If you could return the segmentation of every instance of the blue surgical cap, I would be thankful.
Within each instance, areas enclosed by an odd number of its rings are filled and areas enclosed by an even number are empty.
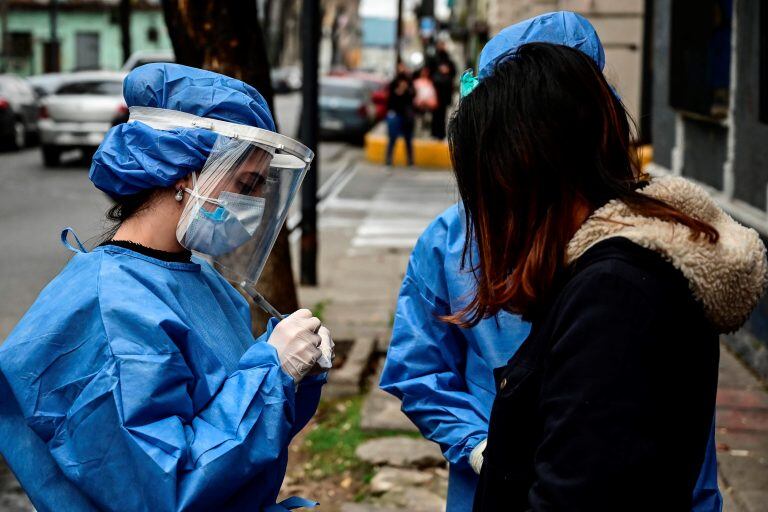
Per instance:
[[[192,172],[201,170],[219,135],[208,130],[181,128],[168,131],[156,130],[140,122],[116,125],[107,134],[94,156],[89,175],[95,186],[114,198],[134,194],[147,189],[169,187]],[[213,72],[172,63],[153,63],[136,68],[125,78],[123,91],[127,106],[142,106],[176,110],[196,115],[275,131],[275,124],[266,101],[256,89],[238,80]]]
[[[575,13],[566,11],[559,11],[543,14],[535,17],[512,25],[502,30],[487,43],[480,54],[478,70],[478,78],[482,79],[491,73],[497,60],[527,43],[540,42],[564,45],[579,50],[591,58],[597,65],[599,69],[603,70],[605,63],[604,49],[594,28],[587,19]]]

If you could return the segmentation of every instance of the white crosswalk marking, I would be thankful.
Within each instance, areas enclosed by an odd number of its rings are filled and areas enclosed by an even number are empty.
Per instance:
[[[359,226],[351,244],[352,250],[373,249],[389,249],[410,250],[415,244],[418,237],[432,220],[456,200],[456,194],[452,176],[445,172],[415,171],[397,171],[391,175],[370,201],[365,201],[366,216]]]

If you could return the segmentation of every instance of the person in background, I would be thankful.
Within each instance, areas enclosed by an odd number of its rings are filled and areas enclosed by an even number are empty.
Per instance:
[[[398,73],[389,85],[387,122],[388,132],[388,143],[386,153],[386,166],[392,166],[394,149],[398,138],[402,137],[405,143],[408,165],[413,165],[413,147],[412,143],[415,119],[414,102],[415,92],[411,76],[405,71],[398,68]]]
[[[316,504],[296,497],[275,504],[286,469],[288,444],[315,412],[326,375],[318,365],[324,350],[333,348],[329,333],[307,309],[269,322],[266,334],[254,340],[248,303],[226,279],[194,251],[210,258],[258,240],[259,226],[267,223],[278,175],[278,148],[300,144],[276,133],[272,115],[263,97],[250,85],[219,74],[175,64],[150,64],[134,69],[124,80],[124,93],[133,121],[110,129],[95,155],[89,175],[93,184],[116,201],[107,218],[118,223],[110,238],[89,252],[77,240],[77,249],[67,243],[68,228],[62,234],[62,242],[76,253],[56,278],[46,287],[0,348],[0,451],[38,511],[97,511],[266,510],[280,512]]]
[[[696,486],[707,463],[706,452],[711,439],[718,376],[719,334],[739,330],[766,289],[768,270],[764,246],[757,233],[736,223],[698,186],[679,177],[651,178],[641,172],[631,142],[627,112],[593,59],[566,45],[528,43],[498,57],[473,87],[469,86],[449,127],[449,143],[467,227],[466,251],[476,248],[477,257],[467,262],[478,282],[465,307],[442,318],[455,326],[470,327],[502,310],[520,315],[532,324],[532,333],[505,366],[495,369],[496,392],[474,505],[474,511],[688,511],[696,504]]]
[[[437,139],[441,140],[445,139],[446,133],[446,119],[448,110],[452,104],[453,94],[457,72],[455,64],[448,53],[446,39],[440,38],[436,45],[436,52],[430,63],[430,69],[433,82],[437,92],[438,100],[437,106],[433,112],[432,119],[432,136]]]
[[[447,512],[465,512],[471,510],[482,462],[491,408],[495,393],[493,370],[507,363],[529,334],[530,325],[518,316],[501,310],[492,318],[482,319],[472,328],[463,328],[443,322],[438,317],[461,311],[478,286],[474,275],[461,269],[466,237],[465,213],[463,203],[452,206],[434,220],[420,237],[412,254],[398,300],[391,342],[380,384],[382,388],[401,399],[403,410],[427,438],[439,443],[450,465]],[[489,41],[480,54],[478,73],[481,78],[490,72],[494,60],[528,42],[544,41],[569,45],[591,58],[601,70],[605,64],[604,50],[594,29],[585,18],[571,12],[555,12],[541,15],[507,27]],[[694,494],[693,512],[719,512],[723,502],[718,489],[713,424],[704,464]],[[477,260],[476,243],[471,241],[472,259]]]
[[[437,93],[430,75],[429,67],[425,66],[420,69],[416,79],[414,81],[415,96],[414,101],[414,105],[418,118],[421,122],[422,127],[428,120],[428,118],[437,107],[438,103]]]

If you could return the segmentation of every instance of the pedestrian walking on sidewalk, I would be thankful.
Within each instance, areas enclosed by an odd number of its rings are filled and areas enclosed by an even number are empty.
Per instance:
[[[408,165],[413,165],[413,142],[412,144],[415,117],[414,104],[415,92],[411,75],[405,71],[400,71],[391,82],[389,88],[387,121],[388,131],[388,143],[386,153],[386,165],[391,167],[394,149],[398,138],[402,137],[405,143]]]
[[[518,316],[502,310],[493,317],[481,320],[472,328],[458,328],[439,319],[461,310],[476,291],[476,280],[472,274],[462,270],[463,251],[466,239],[465,211],[463,204],[459,203],[445,210],[421,235],[412,254],[399,297],[391,340],[380,387],[401,399],[403,410],[428,439],[439,443],[450,466],[447,512],[468,512],[472,507],[488,432],[488,424],[495,393],[493,369],[506,364],[529,334],[530,325]],[[572,46],[591,58],[601,70],[605,63],[603,47],[595,30],[585,18],[571,12],[556,12],[541,15],[507,27],[486,44],[479,58],[479,77],[484,76],[498,57],[528,42],[552,42]],[[723,502],[718,489],[714,429],[713,425],[705,458],[694,493],[692,512],[720,512]],[[477,248],[473,241],[471,254],[474,262],[477,258]],[[467,78],[471,87],[475,77],[470,74]]]
[[[448,132],[458,186],[477,253],[470,263],[478,285],[465,308],[445,318],[454,325],[470,327],[502,310],[517,313],[533,324],[530,336],[505,366],[495,371],[497,389],[474,507],[475,511],[524,510],[614,511],[689,510],[711,432],[718,373],[719,333],[734,331],[743,324],[765,289],[768,278],[765,249],[757,233],[736,223],[699,187],[679,177],[649,178],[641,173],[631,153],[629,123],[623,106],[592,59],[567,46],[531,42],[496,58],[492,68],[462,100]]]
[[[118,224],[105,242],[88,252],[77,239],[77,249],[68,243],[69,230],[62,232],[62,242],[77,253],[37,299],[0,348],[0,451],[38,511],[97,511],[266,510],[277,512],[316,504],[297,497],[275,504],[286,469],[288,444],[315,412],[333,349],[330,334],[308,310],[299,310],[281,321],[272,319],[260,339],[252,337],[249,305],[228,279],[249,279],[248,269],[261,260],[233,256],[232,251],[247,245],[254,258],[266,258],[272,235],[281,225],[292,196],[313,156],[302,144],[278,134],[265,100],[254,88],[227,76],[175,64],[148,64],[130,72],[124,83],[124,96],[130,108],[130,122],[111,128],[95,155],[90,172],[91,181],[117,203],[107,215]]]

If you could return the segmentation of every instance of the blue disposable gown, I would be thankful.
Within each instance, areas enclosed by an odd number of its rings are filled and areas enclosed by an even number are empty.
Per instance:
[[[466,304],[475,287],[472,274],[460,269],[465,236],[464,210],[460,203],[447,209],[423,233],[414,248],[399,296],[391,342],[380,384],[382,388],[401,399],[403,410],[427,438],[438,443],[450,465],[447,511],[452,512],[471,511],[478,478],[469,465],[469,456],[473,448],[486,437],[491,408],[495,395],[495,385],[492,370],[506,364],[528,335],[530,327],[517,316],[502,312],[495,317],[483,320],[471,329],[462,329],[439,320],[438,316],[455,313]],[[694,512],[719,512],[723,506],[717,484],[714,429],[694,495]]]
[[[316,411],[324,376],[305,379],[296,391],[293,380],[281,368],[276,351],[263,336],[256,341],[251,334],[249,306],[239,293],[205,262],[165,262],[120,247],[101,246],[88,253],[78,253],[42,293],[0,349],[0,450],[38,511],[77,511],[286,510],[275,502],[285,473],[288,443]]]

